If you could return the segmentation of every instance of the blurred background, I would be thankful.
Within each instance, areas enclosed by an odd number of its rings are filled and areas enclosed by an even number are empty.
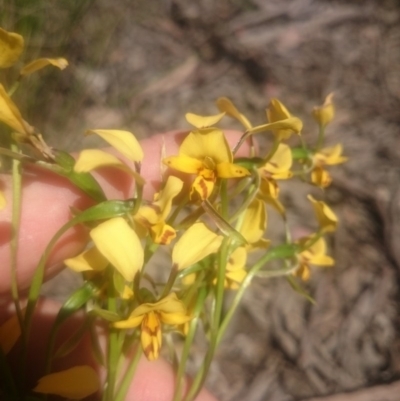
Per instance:
[[[216,114],[215,98],[228,96],[255,125],[265,121],[265,109],[271,97],[278,97],[293,114],[303,119],[305,141],[315,141],[316,129],[310,114],[313,106],[321,104],[328,93],[334,90],[337,115],[327,130],[327,144],[342,143],[350,162],[331,170],[335,181],[324,195],[340,217],[339,231],[330,238],[330,249],[337,262],[334,269],[315,271],[306,287],[318,303],[314,306],[294,292],[283,279],[254,281],[213,365],[207,385],[222,401],[345,401],[398,401],[400,388],[400,186],[400,0],[395,0],[141,0],[0,0],[0,27],[23,34],[27,41],[25,62],[37,56],[67,58],[71,65],[64,71],[48,68],[26,79],[15,98],[26,120],[39,129],[51,145],[69,150],[98,145],[95,138],[82,138],[86,128],[119,128],[131,130],[140,138],[175,128],[188,129],[184,113]],[[310,191],[321,197],[320,191],[293,183],[282,187],[282,199],[289,211],[289,218],[294,230],[305,233],[312,228],[312,217],[306,195]],[[200,343],[192,361],[193,368],[200,362],[203,349]],[[13,82],[15,71],[0,71],[5,82]],[[52,283],[49,291],[58,296],[64,285]],[[273,237],[277,229],[271,215],[268,232]]]

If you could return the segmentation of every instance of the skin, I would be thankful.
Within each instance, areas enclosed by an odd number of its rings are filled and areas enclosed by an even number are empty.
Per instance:
[[[47,244],[58,229],[70,219],[70,205],[82,210],[92,205],[92,200],[75,188],[65,179],[39,169],[29,169],[23,178],[22,204],[17,256],[18,284],[21,295],[28,288],[32,275]],[[142,357],[128,394],[127,400],[144,401],[170,401],[173,396],[174,382],[173,371],[169,364],[162,360],[151,362]],[[187,132],[174,131],[163,134],[159,134],[141,142],[145,156],[142,165],[141,173],[146,180],[144,197],[150,200],[158,188],[161,177],[161,158],[178,154],[179,145]],[[43,299],[39,304],[34,319],[29,358],[29,366],[36,366],[35,371],[40,371],[39,367],[43,362],[43,358],[47,335],[59,306],[52,301]],[[77,227],[66,233],[57,244],[46,268],[46,280],[55,275],[63,268],[62,261],[79,253],[86,245],[87,233],[83,228]],[[11,224],[12,188],[10,176],[3,176],[0,180],[1,189],[5,194],[8,206],[1,211],[0,232],[0,260],[2,266],[10,266],[11,258],[9,245],[11,234]],[[108,169],[103,169],[95,175],[109,199],[123,199],[132,194],[133,184],[130,178],[126,173]],[[68,367],[79,364],[88,363],[97,368],[90,353],[90,341],[86,337],[76,350],[54,367],[62,370],[64,365]],[[11,281],[9,269],[4,268],[0,270],[0,324],[10,315],[10,285]],[[240,132],[228,132],[227,137],[231,147],[240,139]],[[66,325],[62,332],[68,333],[78,324],[81,317],[77,316]],[[216,401],[214,397],[204,390],[198,396],[197,401]],[[32,374],[32,385],[38,379]],[[247,149],[243,149],[238,155],[245,153]],[[17,354],[17,350],[13,350],[10,355]]]

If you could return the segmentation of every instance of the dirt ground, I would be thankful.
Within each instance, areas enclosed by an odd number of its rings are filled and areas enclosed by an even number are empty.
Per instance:
[[[261,123],[270,97],[277,97],[305,122],[305,140],[315,134],[309,111],[334,90],[337,116],[328,129],[328,144],[343,143],[349,162],[333,170],[334,182],[325,195],[340,218],[340,227],[329,243],[336,262],[336,268],[315,272],[307,288],[317,302],[315,306],[296,294],[283,279],[254,281],[212,367],[207,386],[223,401],[384,401],[398,401],[400,387],[400,146],[400,2],[396,0],[201,0],[195,1],[173,0],[147,2],[123,0],[111,1],[87,1],[65,37],[52,44],[59,25],[50,18],[47,51],[52,55],[61,49],[72,65],[62,73],[48,73],[49,83],[43,96],[43,88],[34,79],[29,83],[36,94],[37,104],[25,102],[32,123],[42,127],[50,142],[74,151],[83,145],[81,134],[86,128],[128,128],[141,137],[176,128],[188,128],[183,115],[189,111],[201,114],[215,114],[214,100],[226,95],[255,123]],[[293,185],[283,187],[283,199],[288,206],[294,230],[309,230],[309,206],[305,197],[310,188]],[[70,13],[61,7],[48,13],[61,20]],[[44,122],[38,112],[38,106],[51,117]],[[200,344],[192,365],[199,363],[202,349]],[[48,291],[59,294],[57,280]],[[274,236],[273,218],[267,232]],[[17,13],[11,7],[9,12],[18,23]],[[84,146],[97,144],[87,141]]]

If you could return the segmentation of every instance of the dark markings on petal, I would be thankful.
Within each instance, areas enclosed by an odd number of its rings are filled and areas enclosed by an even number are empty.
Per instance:
[[[199,180],[199,185],[201,189],[201,197],[203,200],[208,198],[208,190],[206,185],[204,181],[205,180],[201,180],[200,182]]]
[[[161,238],[160,239],[160,244],[164,245],[169,243],[168,242],[169,238],[173,237],[175,236],[175,232],[170,230],[166,230],[163,234]]]
[[[159,324],[154,331],[150,329],[147,325],[143,325],[142,330],[144,332],[150,335],[151,336],[157,336],[157,334],[160,329]]]

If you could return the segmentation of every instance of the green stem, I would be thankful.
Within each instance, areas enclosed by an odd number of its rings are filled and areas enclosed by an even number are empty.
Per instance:
[[[190,350],[193,342],[197,327],[198,323],[199,316],[203,308],[205,299],[208,293],[205,288],[201,288],[197,296],[196,303],[193,312],[193,318],[190,323],[189,331],[186,337],[179,365],[176,376],[176,383],[175,392],[174,396],[173,401],[177,401],[181,400],[182,392],[182,387],[184,382],[183,378],[185,373],[186,364],[190,354]]]
[[[217,346],[222,338],[235,312],[244,294],[246,289],[250,284],[252,280],[255,275],[268,261],[282,257],[282,250],[284,251],[287,249],[288,256],[293,253],[294,254],[295,252],[293,247],[280,246],[272,249],[260,258],[253,266],[249,271],[247,275],[241,284],[230,307],[223,320],[219,329],[217,340]]]
[[[221,245],[219,253],[219,259],[217,277],[217,282],[215,290],[215,305],[212,322],[210,345],[204,360],[202,366],[198,372],[186,397],[185,396],[185,401],[193,401],[200,391],[204,383],[210,366],[218,344],[223,301],[224,295],[224,290],[226,266],[228,258],[228,253],[230,238],[225,237]]]
[[[221,179],[220,195],[221,197],[221,215],[226,221],[228,217],[228,207],[229,203],[227,187],[227,179]]]
[[[324,140],[325,131],[325,127],[321,125],[319,125],[319,130],[317,142],[315,150],[317,151],[322,147]]]
[[[108,347],[107,370],[107,374],[105,394],[105,401],[114,401],[115,385],[116,385],[118,365],[119,358],[121,354],[123,340],[123,336],[124,332],[111,327],[109,329]],[[109,311],[117,313],[117,301],[115,297],[115,293],[114,286],[110,285],[109,288],[108,298],[107,302]],[[108,274],[109,278],[109,282],[112,283],[113,277],[113,272],[110,268]]]

